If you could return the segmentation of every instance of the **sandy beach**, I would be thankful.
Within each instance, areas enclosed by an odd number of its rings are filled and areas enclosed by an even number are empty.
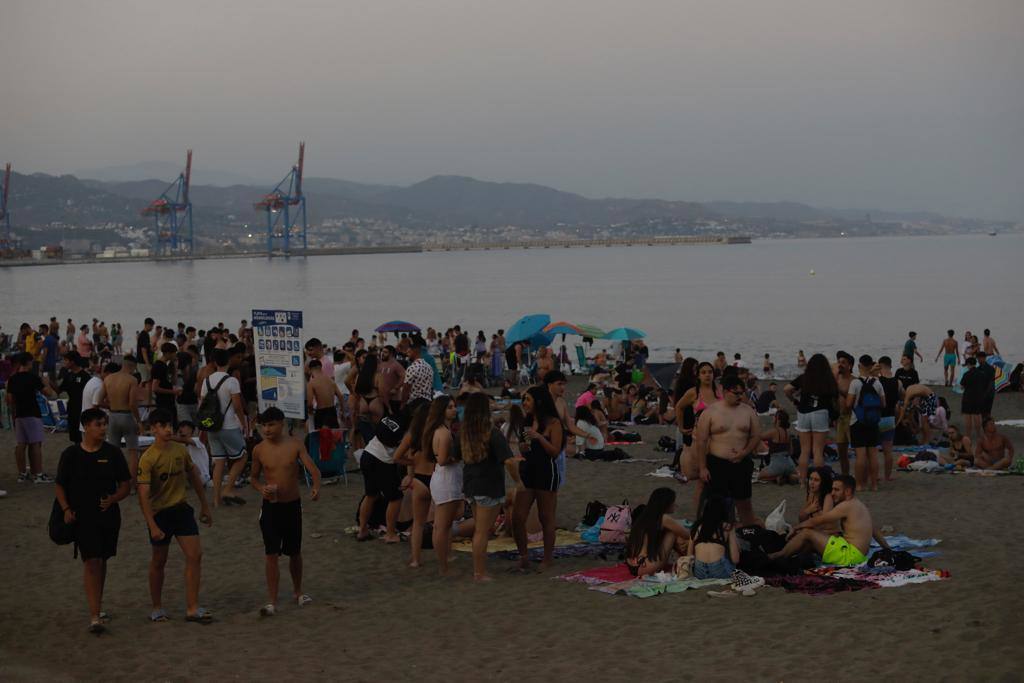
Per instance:
[[[362,491],[362,477],[350,474],[349,484],[325,487],[319,502],[304,502],[305,589],[316,601],[302,610],[283,601],[276,618],[260,619],[258,609],[265,601],[262,544],[257,524],[258,500],[251,488],[243,493],[247,506],[219,509],[212,528],[200,530],[204,550],[201,604],[213,610],[217,622],[208,626],[185,623],[181,553],[172,549],[164,595],[171,622],[150,624],[146,572],[150,546],[135,497],[123,501],[119,552],[110,562],[104,608],[112,617],[107,635],[90,636],[79,560],[49,541],[45,527],[53,495],[52,486],[15,483],[12,432],[1,431],[0,487],[9,492],[0,504],[0,680],[200,679],[491,680],[867,680],[1016,680],[1024,675],[1024,657],[1016,637],[1024,623],[1024,592],[1012,545],[1024,523],[1024,477],[985,477],[900,473],[879,492],[861,494],[878,523],[915,538],[941,537],[940,554],[925,564],[951,571],[951,580],[897,588],[815,597],[766,588],[750,599],[712,600],[702,590],[644,600],[589,591],[583,586],[551,580],[552,575],[608,563],[592,558],[558,560],[555,572],[522,577],[504,573],[514,563],[491,558],[494,584],[473,585],[469,555],[460,553],[450,578],[437,577],[432,550],[421,570],[406,569],[407,544],[357,543],[346,534]],[[574,528],[589,500],[644,502],[652,489],[664,485],[678,487],[681,516],[691,516],[692,486],[646,476],[658,464],[571,462],[558,509],[559,527]],[[754,488],[754,509],[763,516],[785,497],[792,511],[802,501],[803,491],[794,486],[759,485]],[[996,419],[1024,418],[1024,394],[1001,394],[995,402]],[[645,427],[645,445],[627,448],[636,458],[671,459],[653,448],[668,427]],[[52,475],[68,436],[57,433],[44,444],[44,469]],[[1024,429],[1002,427],[1021,455],[1024,450]],[[939,389],[951,402],[954,423],[960,423],[959,398]],[[291,590],[283,567],[282,596]],[[569,393],[579,392],[580,379],[573,380]]]

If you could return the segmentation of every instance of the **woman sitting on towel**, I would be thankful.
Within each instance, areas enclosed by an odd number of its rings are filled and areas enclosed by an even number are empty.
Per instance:
[[[672,489],[663,487],[654,490],[642,512],[633,520],[626,546],[626,564],[633,576],[642,577],[672,568],[672,551],[680,555],[685,554],[690,535],[684,527],[671,516],[675,509],[676,492]]]
[[[698,579],[730,579],[740,559],[740,550],[737,536],[732,522],[733,512],[731,504],[722,496],[712,495],[704,500],[700,515],[694,525],[689,544],[689,552],[694,558],[692,575]]]
[[[798,516],[800,522],[820,514],[830,511],[834,504],[831,494],[834,475],[832,469],[827,466],[811,468],[806,483],[806,494],[805,503]]]
[[[960,468],[969,467],[974,467],[974,451],[972,441],[960,432],[959,428],[950,424],[946,431],[946,435],[950,443],[948,453],[939,455],[939,459],[942,464],[952,464]]]
[[[643,425],[658,424],[659,420],[658,405],[656,402],[649,402],[650,390],[646,387],[637,388],[631,385],[631,389],[632,403],[630,416],[631,420],[634,424]],[[632,393],[635,388],[637,393]]]
[[[594,424],[599,428],[606,443],[609,439],[609,434],[608,427],[609,421],[608,416],[599,400],[595,398],[590,405],[590,410],[595,420]]]

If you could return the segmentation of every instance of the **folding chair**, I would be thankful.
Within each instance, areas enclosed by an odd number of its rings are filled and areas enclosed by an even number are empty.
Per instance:
[[[307,451],[311,459],[318,468],[323,478],[336,480],[340,477],[348,485],[347,472],[347,445],[344,430],[332,430],[335,435],[336,441],[329,458],[325,460],[320,458],[320,436],[318,430],[308,433],[305,440]],[[311,483],[309,473],[303,468],[303,474],[308,487]]]

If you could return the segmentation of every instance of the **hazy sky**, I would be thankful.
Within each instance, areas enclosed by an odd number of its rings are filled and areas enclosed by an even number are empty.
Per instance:
[[[1024,0],[735,0],[606,2],[602,0],[231,1],[203,0],[0,0],[0,161],[8,160],[21,170],[56,172],[154,160],[179,161],[191,145],[198,164],[263,178],[283,176],[294,159],[298,139],[307,140],[307,174],[377,182],[411,183],[435,174],[459,174],[499,181],[532,181],[592,196],[629,196],[680,199],[793,200],[836,207],[922,208],[963,215],[1024,219]]]

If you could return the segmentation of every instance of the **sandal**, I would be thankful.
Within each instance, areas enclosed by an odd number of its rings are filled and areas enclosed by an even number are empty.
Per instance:
[[[186,622],[200,623],[205,625],[212,623],[213,619],[212,612],[204,608],[199,607],[194,615],[186,615]]]
[[[153,611],[150,616],[150,621],[156,623],[169,621],[169,618],[165,610],[161,609]]]

